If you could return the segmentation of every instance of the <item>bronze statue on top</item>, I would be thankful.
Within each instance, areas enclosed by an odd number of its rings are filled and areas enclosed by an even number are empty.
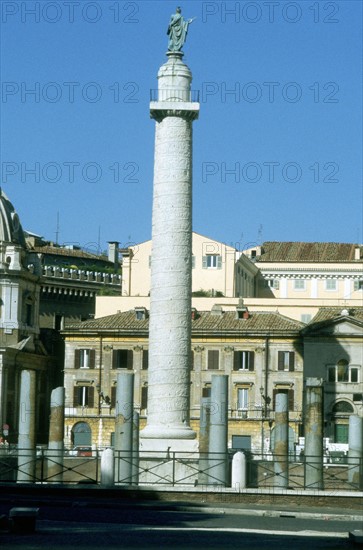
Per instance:
[[[196,18],[185,20],[181,14],[181,8],[177,6],[176,13],[171,16],[170,22],[168,27],[167,34],[169,36],[168,51],[177,52],[181,50],[186,40],[189,25]]]

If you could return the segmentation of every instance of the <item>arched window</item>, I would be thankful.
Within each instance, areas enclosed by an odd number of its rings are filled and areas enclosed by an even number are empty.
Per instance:
[[[72,428],[71,436],[73,445],[76,446],[84,445],[86,446],[90,446],[92,442],[92,434],[91,429],[88,423],[84,422],[77,422]]]

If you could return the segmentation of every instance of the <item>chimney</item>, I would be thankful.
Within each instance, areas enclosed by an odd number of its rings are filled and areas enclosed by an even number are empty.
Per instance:
[[[115,241],[110,241],[112,242],[108,242],[108,260],[114,264],[115,269],[119,268],[118,267],[119,259],[119,255],[118,251],[119,247],[119,242]]]

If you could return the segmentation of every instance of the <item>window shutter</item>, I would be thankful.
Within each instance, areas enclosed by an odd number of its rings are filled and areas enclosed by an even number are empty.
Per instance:
[[[203,256],[202,259],[202,267],[203,269],[207,269],[207,256]]]
[[[115,408],[116,406],[116,394],[117,388],[116,386],[112,386],[111,389],[111,408]]]
[[[251,351],[249,353],[249,371],[254,371],[254,353],[255,352]]]
[[[80,368],[80,351],[81,350],[77,349],[75,351],[75,357],[74,368]]]
[[[118,354],[118,350],[113,350],[112,355],[112,369],[116,369],[117,367]]]
[[[279,371],[283,371],[284,369],[284,352],[280,351],[278,353],[278,369]]]
[[[289,355],[289,371],[294,371],[294,362],[295,356],[294,352],[290,352]]]
[[[220,269],[222,268],[222,256],[219,255],[217,258],[217,268]]]
[[[219,368],[219,350],[208,350],[208,369],[211,370],[218,370]]]
[[[91,408],[94,407],[94,387],[92,386],[88,386],[87,402],[86,405]]]
[[[131,350],[127,350],[127,368],[128,370],[132,370],[133,368],[133,351]]]
[[[289,411],[293,411],[294,409],[294,390],[288,390],[288,403]]]
[[[92,349],[90,351],[90,358],[89,367],[90,369],[94,369],[95,367],[95,351],[96,350]]]
[[[79,389],[81,389],[77,386],[74,386],[73,391],[73,406],[75,407],[79,406]]]
[[[148,350],[143,350],[142,363],[142,368],[143,370],[147,370],[148,368],[149,357],[149,353]]]
[[[234,359],[233,370],[237,371],[238,369],[239,371],[241,361],[240,356],[241,352],[237,351],[234,351]]]
[[[147,409],[148,388],[147,386],[143,386],[141,389],[141,409]]]

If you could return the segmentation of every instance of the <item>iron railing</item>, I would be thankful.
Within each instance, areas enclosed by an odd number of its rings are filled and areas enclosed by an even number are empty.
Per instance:
[[[168,452],[161,454],[157,452],[145,452],[139,456],[131,452],[113,451],[114,483],[121,486],[155,486],[224,487],[231,487],[231,467],[234,453],[229,450],[228,453],[202,453]],[[265,488],[282,487],[294,489],[314,489],[354,491],[363,490],[363,458],[347,457],[345,463],[323,463],[321,457],[305,456],[297,458],[294,454],[284,457],[268,454],[260,455],[246,452],[246,488]],[[93,450],[90,456],[73,456],[53,450],[43,449],[35,451],[31,449],[1,449],[0,454],[0,482],[24,482],[42,484],[102,484],[101,460],[103,449]],[[315,469],[320,477],[319,485],[308,483],[307,468]],[[282,472],[280,463],[284,464]],[[281,483],[282,476],[286,480]]]
[[[161,102],[165,101],[172,102],[195,102],[199,103],[200,90],[171,89],[150,89],[150,101],[155,102]]]

